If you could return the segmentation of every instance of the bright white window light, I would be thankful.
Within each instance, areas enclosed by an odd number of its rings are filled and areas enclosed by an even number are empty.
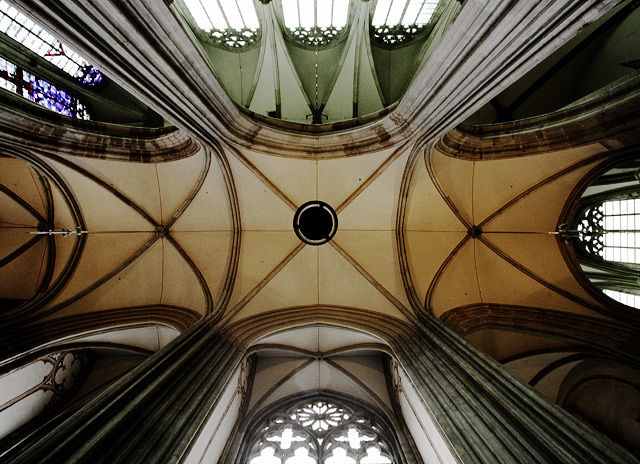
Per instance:
[[[404,9],[406,1],[395,0],[391,4],[387,17],[387,25],[393,25],[400,24],[403,17]]]
[[[248,458],[242,461],[255,464],[392,464],[390,449],[376,427],[372,427],[370,420],[345,408],[320,400],[311,403],[305,402],[288,410],[275,413],[266,426],[261,426],[259,436],[252,437],[253,444],[248,450]]]
[[[237,0],[237,4],[241,13],[245,27],[252,29],[259,29],[259,23],[255,8],[252,0]]]
[[[206,31],[210,31],[214,29],[222,31],[227,29],[240,30],[245,29],[256,30],[260,26],[252,0],[185,0],[186,5],[197,24],[200,28]]]
[[[298,8],[298,4],[297,0],[282,0],[282,6],[284,17],[285,25],[287,28],[294,29],[300,27],[299,13]]]
[[[0,0],[0,31],[9,37],[28,48],[35,53],[49,61],[57,67],[84,84],[93,85],[102,81],[103,76],[97,69],[88,64],[86,60],[46,31],[40,26],[4,1]]]
[[[315,27],[316,23],[315,11],[316,1],[304,0],[298,0],[298,7],[300,23],[301,27],[308,28]]]
[[[410,0],[407,6],[402,20],[402,24],[406,26],[410,26],[411,25],[416,24],[422,5],[422,1]]]
[[[376,27],[381,26],[386,24],[388,12],[391,4],[391,0],[378,0],[378,2],[373,16],[372,25]]]
[[[281,0],[282,10],[284,17],[285,27],[291,32],[292,36],[307,46],[321,46],[328,45],[340,32],[346,25],[348,14],[349,0]]]
[[[407,27],[412,26],[424,26],[429,22],[437,5],[438,1],[422,0],[379,0],[376,7],[372,22],[373,27],[381,27],[385,26],[392,27],[399,25]]]
[[[604,218],[603,219],[603,244],[602,257],[606,260],[611,261],[640,264],[640,201],[633,199],[627,199],[625,200],[617,200],[607,201],[603,203]]]
[[[285,26],[290,29],[319,27],[320,28],[343,28],[346,24],[349,4],[348,0],[281,0],[282,8],[284,16]]]
[[[615,300],[628,306],[640,309],[640,296],[632,294],[608,289],[604,289],[603,292],[610,297]]]
[[[253,0],[185,0],[186,5],[199,28],[209,33],[210,38],[214,44],[227,48],[238,49],[257,43],[260,35],[258,31],[260,27]]]
[[[321,4],[322,5],[318,5],[317,12],[317,26],[323,28],[330,27],[332,24],[332,8],[328,8]]]
[[[347,21],[348,13],[349,2],[345,0],[333,0],[333,9],[332,24],[337,27],[344,27]]]

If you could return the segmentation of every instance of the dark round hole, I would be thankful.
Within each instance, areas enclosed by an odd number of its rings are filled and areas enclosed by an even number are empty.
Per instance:
[[[312,201],[304,204],[297,210],[294,216],[293,224],[294,230],[301,241],[308,244],[315,245],[321,245],[331,240],[337,230],[338,221],[335,211],[326,203],[319,201]]]

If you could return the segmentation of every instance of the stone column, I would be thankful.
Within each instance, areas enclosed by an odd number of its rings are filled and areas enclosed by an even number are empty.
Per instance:
[[[399,360],[448,441],[454,455],[463,463],[631,463],[636,462],[605,439],[541,395],[494,360],[473,346],[434,317],[428,317],[409,337],[406,333],[395,346]]]
[[[2,463],[61,463],[65,462],[154,463],[178,462],[182,458],[212,409],[220,398],[225,386],[241,359],[244,351],[202,320],[169,345],[151,357],[72,414],[57,419],[45,425],[31,436],[0,455]]]

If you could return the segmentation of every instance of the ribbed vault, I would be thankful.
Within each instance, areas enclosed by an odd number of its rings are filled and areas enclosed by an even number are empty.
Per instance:
[[[13,457],[40,458],[84,416],[93,444],[108,441],[114,463],[137,450],[138,461],[165,462],[187,458],[203,430],[218,430],[219,407],[242,414],[235,383],[248,356],[256,355],[263,368],[279,372],[257,387],[242,408],[263,407],[298,391],[322,391],[327,372],[336,380],[331,388],[369,401],[391,417],[399,407],[388,384],[388,361],[403,375],[416,416],[425,438],[431,426],[440,441],[422,454],[446,451],[463,462],[551,461],[556,449],[568,461],[588,449],[604,461],[615,454],[457,334],[461,334],[551,398],[580,409],[590,396],[576,393],[584,384],[615,376],[616,392],[638,384],[626,369],[638,367],[638,313],[606,299],[583,278],[559,227],[568,221],[580,193],[601,170],[637,156],[640,82],[634,73],[564,109],[531,119],[487,126],[463,126],[461,122],[619,1],[562,2],[492,1],[443,2],[442,21],[412,49],[373,49],[368,28],[373,2],[352,1],[352,22],[332,46],[317,50],[301,49],[282,31],[280,2],[255,3],[262,26],[259,45],[240,53],[210,47],[199,40],[180,2],[93,2],[62,0],[58,2],[23,1],[19,7],[51,27],[113,79],[177,126],[153,129],[68,121],[0,92],[0,298],[4,335],[0,350],[3,361],[80,334],[109,327],[159,323],[184,333],[167,349],[159,352],[72,419],[37,431],[42,448],[11,451]],[[291,227],[295,210],[312,199],[328,203],[337,213],[339,229],[331,241],[317,247],[301,242]],[[138,402],[145,413],[126,421],[120,412],[120,393]],[[405,64],[396,82],[390,75],[399,60]],[[307,117],[324,122],[329,124],[302,126]],[[65,457],[80,457],[84,449],[73,448]],[[621,364],[607,372],[606,359]],[[257,115],[274,112],[275,122]]]

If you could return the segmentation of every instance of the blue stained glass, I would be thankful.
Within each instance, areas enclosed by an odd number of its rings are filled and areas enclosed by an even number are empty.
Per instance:
[[[0,57],[0,87],[8,90],[20,95],[25,98],[60,114],[81,119],[90,119],[85,107],[75,98],[46,80],[41,79],[10,62]]]
[[[96,68],[90,65],[85,65],[81,70],[82,76],[77,78],[84,84],[90,85],[94,85],[99,83],[103,80],[103,76],[101,72]]]

